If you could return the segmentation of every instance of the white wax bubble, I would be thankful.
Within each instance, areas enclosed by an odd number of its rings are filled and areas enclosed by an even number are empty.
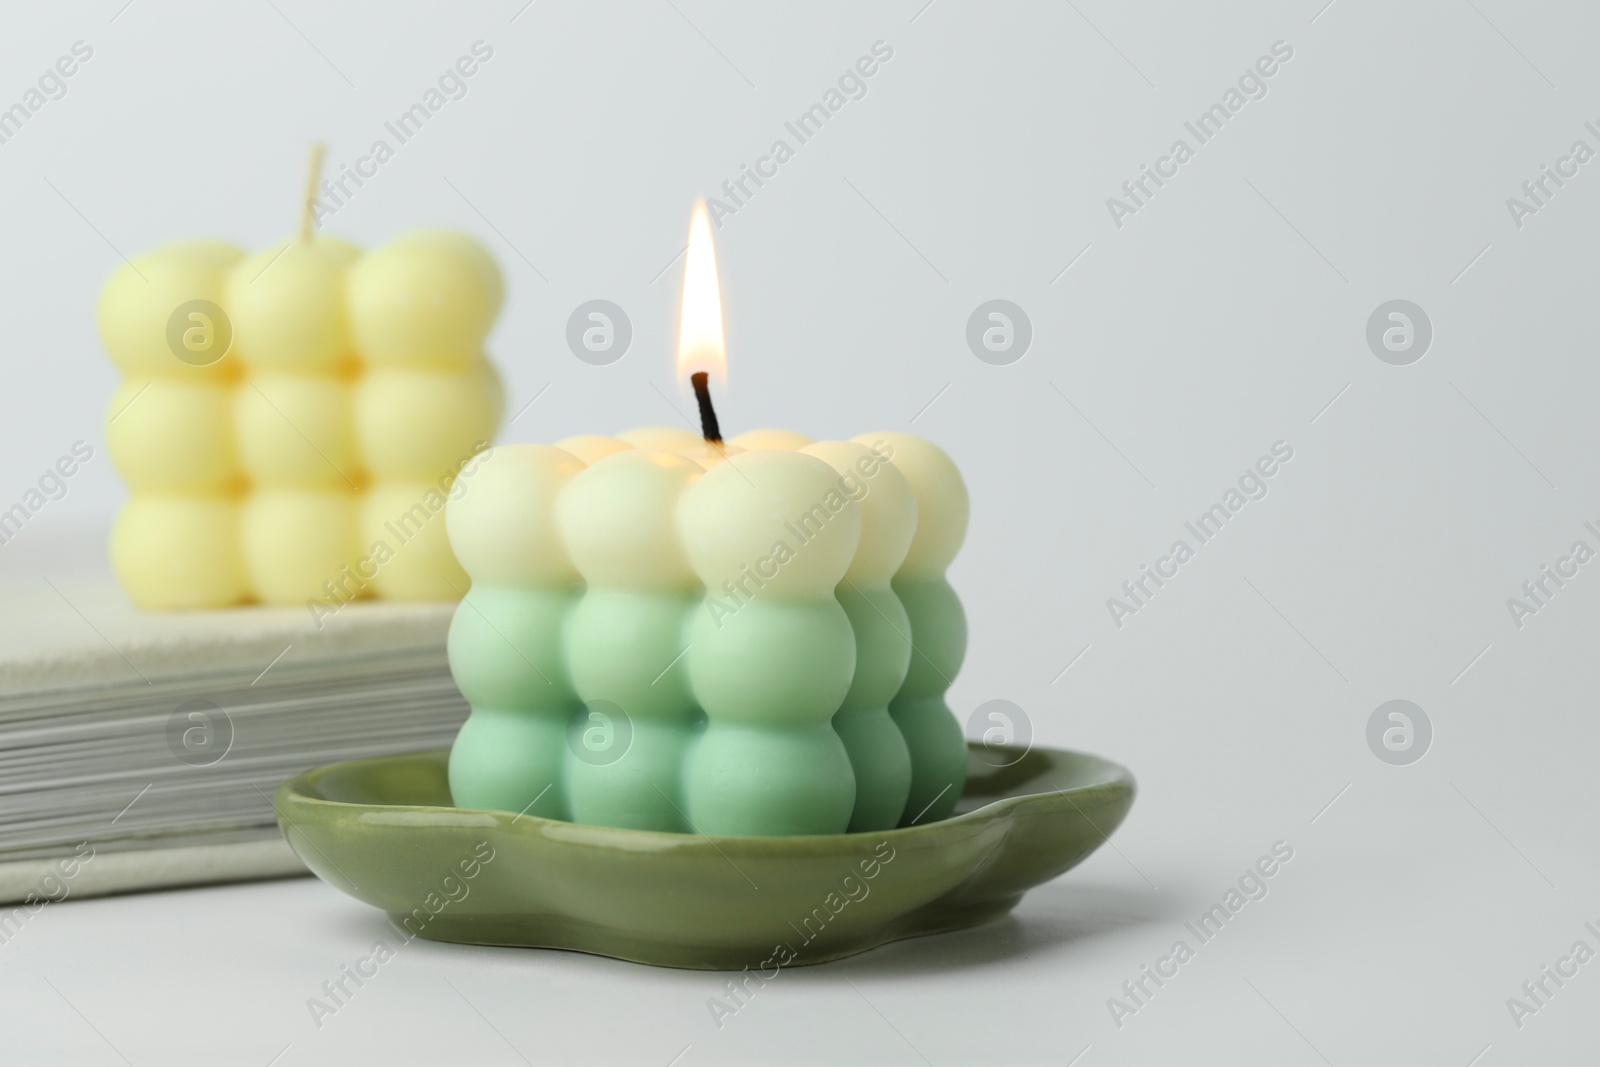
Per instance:
[[[678,520],[685,547],[701,579],[714,595],[721,595],[724,581],[759,583],[760,596],[829,599],[854,558],[861,532],[861,513],[855,501],[840,488],[838,473],[817,457],[794,452],[767,451],[745,453],[708,471],[685,496]]]
[[[855,499],[861,511],[861,536],[855,557],[844,577],[859,585],[880,585],[888,582],[901,566],[911,545],[918,521],[917,502],[911,486],[904,476],[892,463],[862,444],[854,442],[825,441],[804,446],[800,451],[823,460],[837,472],[839,486]]]
[[[926,439],[910,434],[886,431],[859,435],[851,439],[887,456],[909,483],[917,501],[918,512],[917,527],[905,560],[898,573],[906,576],[929,577],[942,575],[959,550],[966,534],[969,515],[969,500],[966,486],[956,465],[944,451]]]
[[[557,521],[557,499],[561,489],[584,469],[582,462],[563,450],[540,444],[514,444],[495,447],[475,457],[457,476],[446,515],[450,543],[459,562],[475,582],[531,587],[572,585],[578,578]]]
[[[674,517],[684,491],[702,474],[700,466],[672,452],[637,448],[608,455],[582,471],[562,490],[558,503],[559,526],[575,566],[589,584],[645,592],[689,591],[697,582],[674,532]]]

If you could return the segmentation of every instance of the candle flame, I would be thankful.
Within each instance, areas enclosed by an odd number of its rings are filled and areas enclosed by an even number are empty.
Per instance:
[[[712,232],[706,203],[702,200],[697,202],[693,213],[686,255],[680,322],[680,334],[676,365],[679,378],[685,381],[696,372],[708,372],[720,382],[726,379],[726,357],[719,285]]]

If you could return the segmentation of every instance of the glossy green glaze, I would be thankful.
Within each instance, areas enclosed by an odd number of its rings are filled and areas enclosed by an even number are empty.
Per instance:
[[[296,854],[324,881],[387,912],[409,935],[463,943],[572,949],[662,966],[762,971],[842,958],[893,940],[974,926],[1006,915],[1026,891],[1077,865],[1119,825],[1132,804],[1136,786],[1126,769],[1092,755],[1036,748],[1002,769],[971,758],[964,792],[949,819],[867,833],[777,837],[717,837],[600,827],[503,812],[451,808],[445,750],[336,764],[304,773],[280,786],[275,801],[280,824]]]

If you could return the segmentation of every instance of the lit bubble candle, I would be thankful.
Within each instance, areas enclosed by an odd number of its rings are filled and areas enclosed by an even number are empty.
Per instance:
[[[965,651],[965,618],[943,574],[965,535],[966,490],[949,456],[919,437],[886,433],[823,443],[786,430],[761,430],[723,443],[709,399],[709,376],[722,373],[722,337],[710,237],[701,209],[688,252],[679,369],[693,383],[703,431],[650,427],[613,436],[585,435],[546,445],[504,445],[491,450],[471,492],[449,505],[450,544],[473,582],[450,630],[450,667],[473,709],[450,753],[450,787],[456,804],[636,829],[756,836],[879,830],[948,816],[964,785],[967,746],[943,697]]]

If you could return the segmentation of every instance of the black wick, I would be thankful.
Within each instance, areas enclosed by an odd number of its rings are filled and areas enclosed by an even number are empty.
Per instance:
[[[702,371],[691,374],[691,383],[697,400],[704,439],[711,444],[722,445],[722,437],[715,411],[710,397],[707,372]]]

